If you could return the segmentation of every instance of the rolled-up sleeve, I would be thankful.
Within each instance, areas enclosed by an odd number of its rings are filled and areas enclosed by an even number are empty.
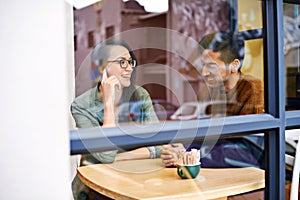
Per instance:
[[[111,151],[99,152],[91,154],[95,157],[93,158],[95,158],[102,163],[113,163],[115,160],[115,158],[118,152],[117,150],[112,150],[114,151]]]

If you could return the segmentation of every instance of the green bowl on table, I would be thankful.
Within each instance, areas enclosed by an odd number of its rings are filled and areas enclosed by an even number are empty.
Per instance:
[[[177,174],[183,179],[193,179],[197,177],[200,171],[201,165],[201,163],[197,163],[199,164],[189,165],[178,165],[177,168]]]

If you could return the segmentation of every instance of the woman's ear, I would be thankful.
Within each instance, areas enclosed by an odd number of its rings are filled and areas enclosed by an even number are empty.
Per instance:
[[[240,62],[239,59],[235,59],[231,62],[230,66],[231,64],[231,72],[233,73],[237,73],[240,66]]]

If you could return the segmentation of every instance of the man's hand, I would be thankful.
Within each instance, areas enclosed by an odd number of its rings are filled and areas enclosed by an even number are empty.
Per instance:
[[[175,143],[173,144],[163,145],[162,154],[161,153],[162,162],[166,167],[169,166],[174,166],[184,153],[186,151],[184,147],[181,143]]]

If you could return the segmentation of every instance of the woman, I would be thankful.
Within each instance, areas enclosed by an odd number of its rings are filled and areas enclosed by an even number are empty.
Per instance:
[[[91,57],[92,62],[97,66],[93,73],[97,85],[76,98],[71,106],[72,115],[78,128],[88,128],[100,126],[103,127],[115,127],[120,122],[132,121],[149,122],[154,123],[159,121],[154,111],[150,97],[146,90],[141,87],[135,86],[134,82],[135,76],[135,71],[137,66],[136,57],[126,43],[122,41],[109,40],[100,43],[95,46],[92,52]],[[94,163],[111,163],[118,160],[143,159],[148,158],[159,158],[161,154],[161,146],[143,147],[130,151],[118,153],[118,150],[94,153],[83,157],[88,161]],[[72,184],[74,199],[95,199],[95,196],[105,199],[102,195],[96,193],[85,186],[76,176]],[[119,114],[118,109],[120,104],[130,105],[130,102],[138,102],[138,113],[135,105],[135,109],[134,116],[130,111],[127,117],[118,118]]]
[[[118,123],[118,106],[122,103],[135,102],[139,102],[139,108],[138,118],[132,115],[128,115],[127,119],[122,118],[123,122],[132,120],[144,122],[159,122],[154,111],[150,97],[146,90],[140,87],[134,85],[135,72],[137,65],[136,57],[126,43],[122,41],[109,40],[97,44],[92,51],[91,58],[97,67],[96,72],[96,80],[98,83],[96,87],[87,91],[75,99],[71,106],[72,115],[78,128],[87,128],[99,126],[106,127],[115,127]],[[156,158],[160,157],[161,151],[160,145],[155,147],[144,147],[136,149],[132,151],[117,153],[117,150],[104,152],[94,153],[93,156],[102,163],[109,163],[119,160],[151,158]]]

